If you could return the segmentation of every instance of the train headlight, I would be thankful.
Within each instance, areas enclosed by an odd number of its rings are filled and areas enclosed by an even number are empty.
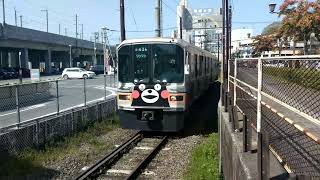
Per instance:
[[[121,94],[117,97],[119,97],[119,100],[127,100],[125,101],[130,100],[131,100],[131,95],[129,94]]]
[[[170,96],[170,101],[183,101],[183,96],[181,95],[174,95]]]

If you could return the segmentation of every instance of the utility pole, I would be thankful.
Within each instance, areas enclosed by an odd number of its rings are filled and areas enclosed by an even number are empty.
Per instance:
[[[61,24],[59,24],[59,35],[61,35]]]
[[[76,13],[76,39],[78,39],[78,15]]]
[[[156,33],[156,37],[161,37],[161,8],[160,10],[161,6],[161,2],[162,4],[161,0],[156,0],[157,2],[156,9],[155,7],[156,21],[156,31],[155,29]]]
[[[226,25],[226,78],[227,76],[228,63],[230,56],[229,58],[229,53],[230,43],[229,45],[230,41],[229,43],[230,36],[229,38],[230,32],[229,34],[230,28],[230,20],[229,16],[230,18],[229,5],[229,0],[224,1],[226,2],[225,5]]]
[[[83,41],[83,24],[79,24],[81,25],[81,35],[80,37]]]
[[[120,21],[121,37],[121,42],[125,40],[126,39],[125,26],[125,17],[124,4],[124,0],[120,0]]]
[[[67,28],[65,28],[65,36],[67,36]]]
[[[20,27],[23,27],[22,22],[23,15],[22,17],[22,15],[18,16],[20,17]]]
[[[17,13],[16,8],[14,8],[15,16],[15,25],[17,28]]]
[[[4,26],[6,22],[5,19],[5,5],[4,0],[2,0],[3,16],[3,24]]]
[[[48,32],[48,9],[44,9],[46,10],[41,10],[42,12],[46,12],[46,22],[47,34]]]
[[[104,75],[106,75],[108,70],[107,69],[108,66],[107,65],[106,58],[107,60],[106,53],[106,32],[107,28],[103,27],[101,30],[102,30],[101,34],[102,36],[103,47],[104,57],[103,55],[104,59]]]
[[[95,61],[94,65],[97,65],[96,48],[97,50],[96,46],[97,40],[99,38],[99,34],[100,33],[96,32],[94,34],[94,63]]]
[[[232,23],[232,8],[230,5],[228,8],[229,17],[228,34],[229,32],[228,37],[229,37],[228,42],[229,49],[228,50],[228,57],[231,58],[231,39]]]

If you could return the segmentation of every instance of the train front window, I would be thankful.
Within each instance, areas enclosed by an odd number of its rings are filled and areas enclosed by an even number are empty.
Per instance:
[[[154,73],[153,79],[156,83],[157,82],[180,83],[182,83],[184,78],[183,65],[184,67],[184,58],[183,49],[176,45],[166,44],[155,44],[157,45],[153,45],[152,56],[154,64],[154,69],[153,67]]]
[[[119,64],[118,66],[119,70],[118,74],[119,78],[119,81],[123,83],[127,83],[131,81],[130,76],[130,48],[129,46],[125,46],[120,48],[118,53],[119,55]]]
[[[138,45],[134,45],[133,48],[133,53],[134,71],[134,81],[142,82],[146,83],[149,82],[150,78],[149,67],[150,67],[149,54],[149,46],[145,44],[140,44]]]

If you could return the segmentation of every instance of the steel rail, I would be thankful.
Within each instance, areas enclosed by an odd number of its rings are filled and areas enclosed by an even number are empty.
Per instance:
[[[136,144],[143,139],[143,135],[142,132],[137,132],[137,133],[113,151],[100,160],[95,164],[89,168],[84,172],[77,177],[76,180],[92,179],[99,175],[99,173],[102,173],[102,171],[108,168],[119,159],[121,158],[121,156],[128,152],[132,147],[133,144]]]
[[[161,140],[153,150],[141,161],[131,173],[126,179],[129,180],[135,179],[139,176],[143,169],[145,169],[147,166],[166,143],[168,139],[168,137],[166,136],[161,139]]]

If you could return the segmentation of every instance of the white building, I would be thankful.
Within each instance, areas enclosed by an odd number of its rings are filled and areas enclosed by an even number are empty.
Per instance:
[[[193,9],[192,14],[193,18],[194,40],[195,45],[201,48],[209,51],[213,53],[217,53],[218,51],[218,44],[220,47],[220,53],[222,49],[221,41],[222,33],[222,15],[220,14],[220,10],[218,10],[211,8],[203,8],[201,9]]]
[[[250,29],[244,28],[242,29],[236,29],[232,30],[231,35],[231,53],[234,54],[239,57],[252,57],[252,50],[253,38],[252,40],[253,29]]]

